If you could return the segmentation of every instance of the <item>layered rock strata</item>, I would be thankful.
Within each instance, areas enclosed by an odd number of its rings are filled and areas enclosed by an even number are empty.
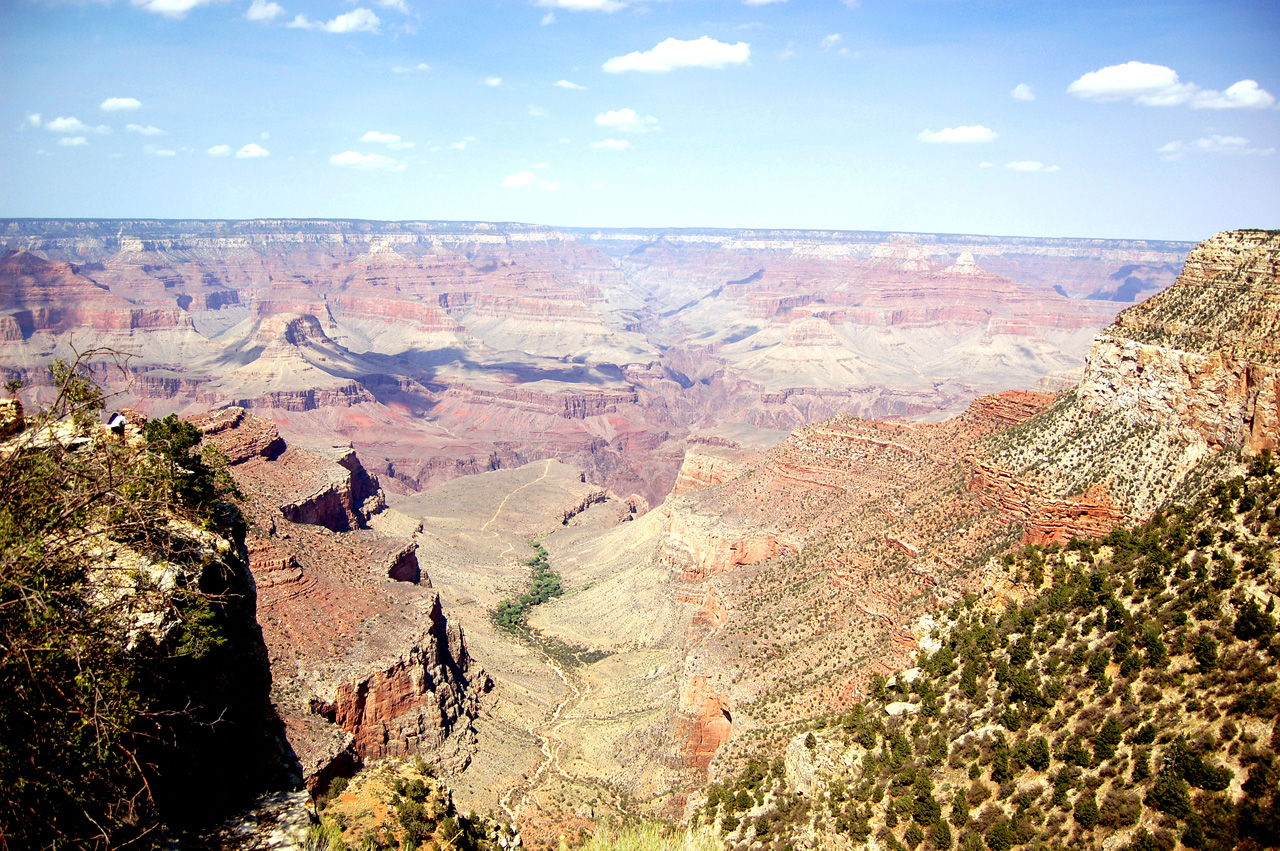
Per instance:
[[[242,459],[228,469],[244,495],[252,529],[248,537],[249,564],[258,587],[258,618],[270,653],[273,694],[309,788],[322,787],[331,777],[352,772],[363,760],[392,755],[420,755],[454,769],[464,766],[475,743],[471,723],[489,676],[472,663],[462,631],[449,624],[429,577],[418,562],[416,543],[394,534],[405,523],[378,524],[386,533],[363,528],[372,508],[382,506],[377,484],[348,447],[318,452],[287,445],[273,457],[243,448],[275,445],[270,424],[242,411],[220,412],[197,420],[210,443]]]
[[[1180,430],[1215,447],[1240,446],[1251,452],[1280,446],[1280,234],[1264,231],[1241,231],[1220,234],[1195,248],[1174,288],[1120,315],[1115,324],[1100,336],[1089,356],[1080,390],[1080,402],[1088,411],[1120,411],[1129,417]]]

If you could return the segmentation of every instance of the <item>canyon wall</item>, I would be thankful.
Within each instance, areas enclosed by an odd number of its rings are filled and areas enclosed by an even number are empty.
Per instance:
[[[150,414],[189,413],[234,404],[274,421],[284,436],[315,442],[336,433],[352,444],[387,489],[403,494],[462,476],[554,457],[579,466],[597,485],[655,506],[671,491],[688,441],[726,424],[783,432],[842,413],[931,419],[960,411],[978,395],[1023,386],[1072,368],[1120,306],[1113,289],[1141,298],[1166,286],[1189,246],[1175,243],[794,231],[578,231],[512,224],[324,220],[156,221],[0,220],[0,372],[40,393],[48,360],[77,348],[103,347],[128,354],[122,369],[102,367],[96,374],[126,404]]]

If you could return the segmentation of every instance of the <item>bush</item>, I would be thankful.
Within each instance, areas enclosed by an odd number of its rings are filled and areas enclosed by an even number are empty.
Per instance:
[[[197,588],[166,589],[166,614],[179,621],[160,647],[144,638],[129,648],[121,613],[136,598],[106,602],[92,588],[88,554],[119,544],[157,562],[186,563],[192,544],[171,531],[175,515],[212,523],[218,488],[214,471],[192,451],[201,439],[198,429],[169,417],[149,427],[141,444],[107,438],[97,423],[105,400],[89,378],[86,363],[101,352],[88,352],[73,364],[57,361],[51,368],[57,395],[50,407],[29,417],[27,431],[13,438],[0,462],[0,745],[0,842],[11,848],[72,848],[138,844],[155,831],[159,816],[147,776],[180,730],[194,725],[199,706],[161,705],[165,680],[178,664],[195,665],[223,644],[220,629],[227,602],[210,599]],[[144,576],[121,576],[139,595],[160,592]],[[228,523],[239,518],[228,505],[219,516]],[[198,800],[192,809],[215,803]]]
[[[1100,818],[1099,808],[1092,794],[1082,794],[1078,797],[1073,810],[1073,815],[1077,823],[1084,829],[1090,829],[1097,825]]]

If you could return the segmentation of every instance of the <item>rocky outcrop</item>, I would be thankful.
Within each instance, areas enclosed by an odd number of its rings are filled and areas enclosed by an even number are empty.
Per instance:
[[[257,457],[273,460],[285,451],[285,443],[274,424],[260,418],[248,416],[244,408],[230,407],[191,420],[201,431],[205,439],[214,442],[227,458],[229,464],[235,465]]]
[[[1119,410],[1136,419],[1184,431],[1214,447],[1241,446],[1252,452],[1280,448],[1280,368],[1228,353],[1225,349],[1206,355],[1105,335],[1096,342],[1088,358],[1085,376],[1080,387],[1081,404],[1093,411]]]
[[[354,736],[355,749],[364,760],[414,754],[438,748],[458,724],[468,724],[475,713],[475,692],[468,688],[468,673],[471,663],[460,628],[448,626],[437,594],[430,611],[429,628],[422,638],[388,665],[381,666],[356,680],[339,684],[332,698],[313,700],[313,711]]]
[[[386,574],[393,580],[415,584],[424,584],[429,588],[431,584],[429,577],[424,578],[417,557],[417,543],[409,542],[392,556]]]
[[[1056,398],[1055,394],[1016,390],[978,397],[969,405],[968,412],[976,416],[988,417],[1006,426],[1017,425],[1030,419],[1051,405]]]
[[[1121,412],[1132,419],[1182,431],[1188,439],[1201,439],[1213,447],[1240,446],[1250,452],[1280,448],[1280,234],[1275,232],[1241,231],[1220,234],[1196,247],[1173,288],[1121,314],[1114,325],[1099,337],[1088,357],[1080,392],[1080,402],[1090,412]]]
[[[1101,539],[1116,527],[1132,520],[1122,506],[1117,505],[1104,495],[1056,498],[1042,495],[1024,479],[997,466],[974,458],[969,459],[973,469],[968,484],[983,503],[999,509],[1007,516],[1024,523],[1023,543],[1042,545],[1065,543],[1074,537]]]
[[[368,517],[385,508],[385,500],[376,478],[365,470],[352,448],[343,449],[333,463],[345,473],[327,482],[309,494],[282,504],[280,510],[284,517],[291,522],[321,526],[336,532],[346,532],[366,525]]]
[[[721,694],[710,686],[708,675],[698,674],[689,679],[682,688],[673,733],[689,766],[701,772],[706,772],[717,750],[729,739],[733,728],[732,707],[726,695]]]
[[[738,533],[724,529],[706,519],[677,511],[672,513],[666,535],[659,546],[658,557],[662,562],[679,571],[679,581],[686,583],[699,583],[731,569],[776,557],[796,549],[783,541],[774,532]]]
[[[576,503],[560,511],[560,518],[563,525],[567,525],[571,519],[585,511],[593,505],[604,503],[609,499],[609,494],[603,490],[593,490]]]
[[[672,496],[713,486],[729,480],[743,472],[748,466],[736,457],[744,453],[733,453],[719,447],[702,446],[694,444],[687,449],[672,491]]]

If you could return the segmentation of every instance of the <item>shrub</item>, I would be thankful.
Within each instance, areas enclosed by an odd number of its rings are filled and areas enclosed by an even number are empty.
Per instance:
[[[1084,829],[1092,829],[1099,821],[1100,815],[1098,806],[1092,794],[1082,794],[1078,797],[1073,810],[1073,815],[1077,823]]]

